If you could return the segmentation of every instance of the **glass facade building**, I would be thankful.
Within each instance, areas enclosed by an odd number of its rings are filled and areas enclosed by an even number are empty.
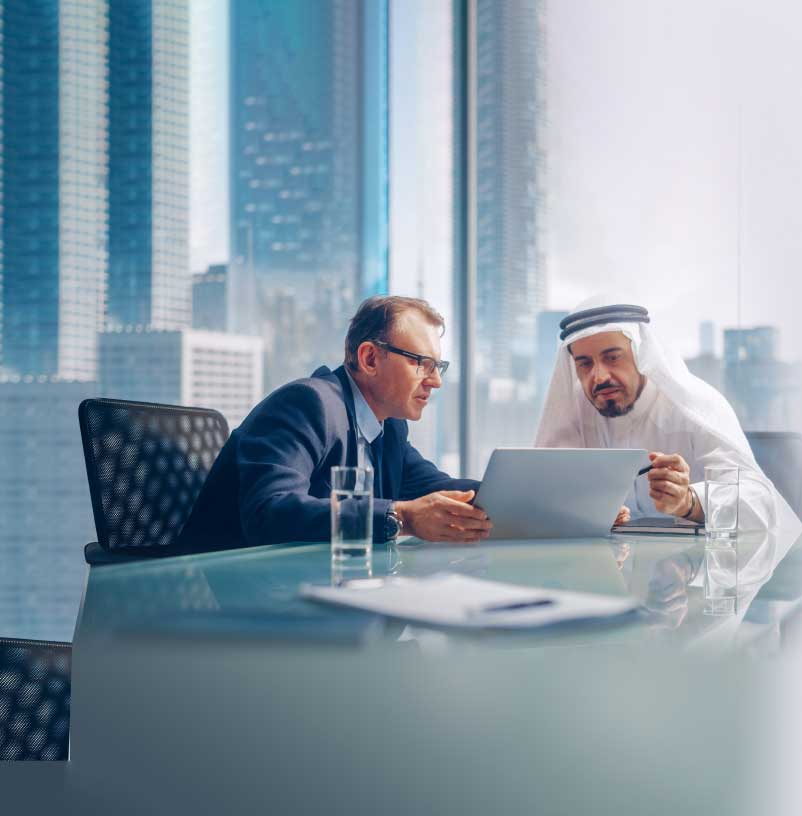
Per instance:
[[[147,325],[159,328],[179,328],[191,325],[191,299],[189,262],[189,10],[187,0],[109,0],[109,139],[110,159],[109,182],[109,254],[108,321],[111,326]]]
[[[108,161],[107,137],[108,93],[105,77],[107,42],[105,3],[100,0],[53,0],[35,3],[7,0],[0,5],[2,24],[2,129],[2,188],[2,269],[0,283],[0,348],[2,368],[21,375],[42,375],[81,380],[92,379],[96,366],[96,333],[102,324],[105,305],[108,221],[106,184]]]
[[[386,2],[362,3],[357,0],[299,0],[290,4],[276,0],[232,0],[230,26],[230,224],[232,268],[232,324],[236,331],[259,334],[266,339],[268,380],[272,386],[289,377],[308,373],[321,349],[335,349],[331,362],[338,362],[347,319],[363,295],[387,290],[387,15]],[[289,335],[284,324],[290,313],[294,317]]]
[[[456,62],[459,74],[454,89],[460,124],[456,141],[461,168],[455,176],[458,219],[456,263],[458,274],[456,301],[461,328],[459,416],[461,472],[479,479],[494,448],[532,441],[537,417],[537,314],[547,306],[546,241],[546,5],[544,0],[511,0],[502,4],[486,0],[458,4]]]
[[[536,338],[536,313],[546,305],[545,222],[545,12],[541,0],[513,0],[500,4],[492,0],[476,0],[476,219],[477,375],[481,378],[512,378],[519,382],[531,378]]]

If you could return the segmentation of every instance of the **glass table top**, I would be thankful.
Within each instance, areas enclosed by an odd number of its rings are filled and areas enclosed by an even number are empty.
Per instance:
[[[733,614],[713,615],[704,597],[705,539],[687,536],[615,536],[611,538],[546,541],[495,542],[469,546],[436,546],[408,538],[374,550],[369,566],[361,562],[348,570],[332,563],[327,544],[301,544],[230,551],[91,568],[76,634],[102,636],[122,631],[198,634],[234,634],[271,639],[360,642],[377,637],[427,639],[425,627],[404,627],[401,622],[304,600],[298,594],[301,583],[330,584],[368,576],[425,576],[444,571],[524,585],[635,597],[640,604],[636,615],[603,623],[577,623],[526,632],[524,637],[543,641],[639,643],[646,638],[688,646],[698,641],[722,647],[778,638],[779,622],[802,601],[802,553],[798,544],[774,533],[765,535],[742,535],[737,542],[737,605]],[[458,640],[473,639],[485,644],[523,637],[484,632],[468,635],[451,631],[448,637]]]

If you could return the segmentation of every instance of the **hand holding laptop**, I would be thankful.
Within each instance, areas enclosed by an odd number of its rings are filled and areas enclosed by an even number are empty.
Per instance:
[[[394,502],[394,508],[402,523],[402,532],[429,541],[474,543],[488,537],[492,525],[486,512],[470,504],[476,492],[471,491],[441,491],[426,495],[414,500]]]

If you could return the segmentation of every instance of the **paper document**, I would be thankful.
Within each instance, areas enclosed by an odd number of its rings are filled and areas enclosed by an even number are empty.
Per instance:
[[[636,608],[639,604],[634,598],[611,596],[523,586],[491,581],[453,573],[438,573],[424,578],[396,577],[355,580],[341,587],[302,585],[300,591],[302,598],[343,605],[401,619],[436,625],[475,628],[528,628],[574,620],[609,617],[623,614]]]

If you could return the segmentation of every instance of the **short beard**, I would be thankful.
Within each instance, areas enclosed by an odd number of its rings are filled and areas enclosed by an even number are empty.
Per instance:
[[[603,416],[607,418],[614,418],[624,416],[631,412],[635,406],[635,404],[640,397],[646,383],[646,377],[641,375],[639,387],[635,397],[631,403],[625,406],[620,406],[613,400],[608,400],[603,408],[597,408],[598,412]]]
[[[601,408],[597,408],[598,412],[603,416],[609,418],[621,417],[631,412],[634,408],[637,397],[634,401],[628,405],[624,406],[620,406],[613,400],[608,400],[605,406]]]

